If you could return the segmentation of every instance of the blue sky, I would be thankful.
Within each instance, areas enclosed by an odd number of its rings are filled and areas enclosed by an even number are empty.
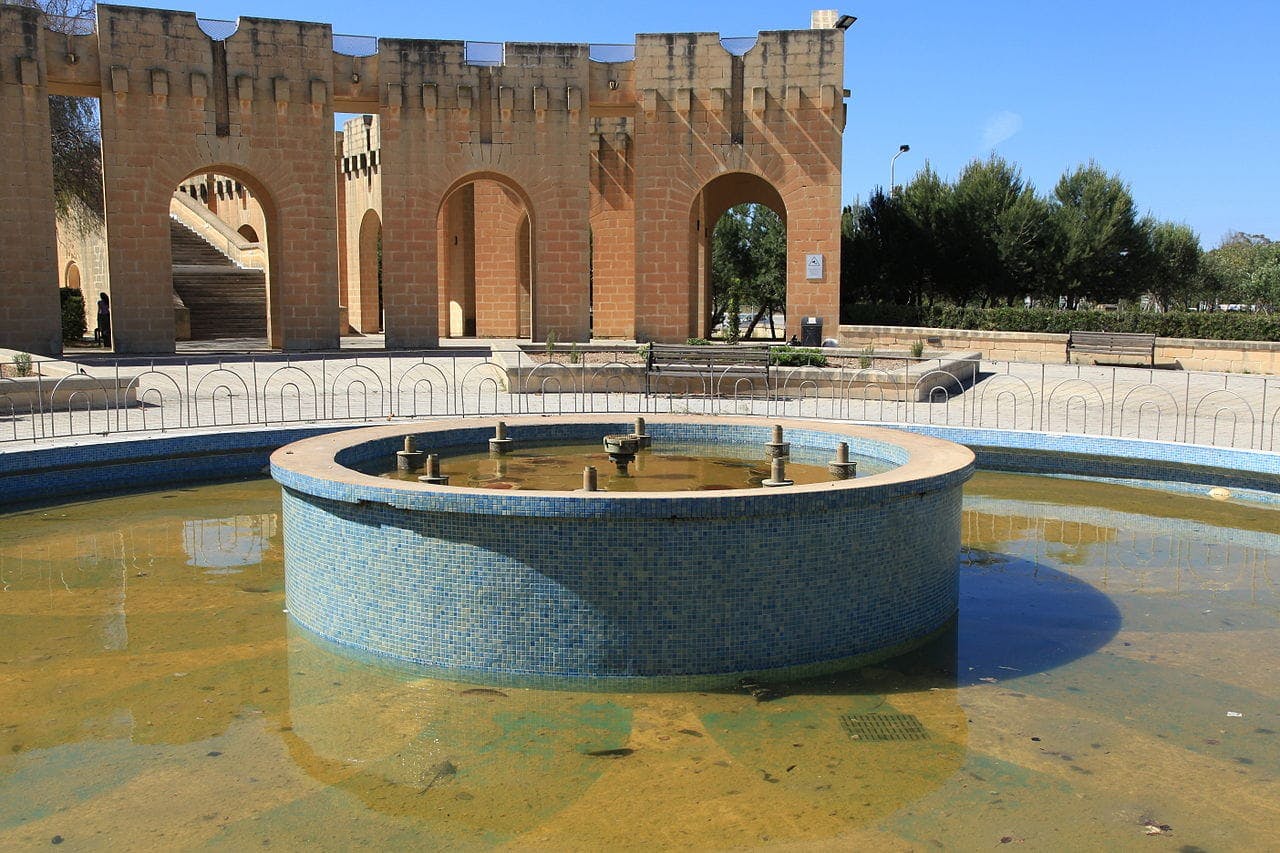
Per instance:
[[[847,35],[845,84],[852,92],[844,152],[844,199],[848,202],[888,183],[890,158],[903,142],[912,148],[897,161],[897,181],[906,182],[927,159],[945,177],[954,178],[969,160],[994,152],[1016,163],[1041,192],[1048,192],[1064,170],[1091,159],[1129,183],[1140,211],[1193,226],[1208,249],[1234,229],[1280,238],[1280,3],[1244,0],[1207,4],[1145,0],[1078,0],[1069,4],[1037,0],[915,1],[864,0],[840,10],[860,18]],[[714,31],[726,36],[753,35],[757,30],[807,28],[810,10],[823,4],[756,0],[611,3],[560,2],[539,5],[488,0],[481,3],[335,2],[331,0],[208,0],[184,8],[203,17],[232,19],[241,14],[328,22],[339,33],[496,41],[630,42],[636,32]],[[139,5],[174,8],[178,3],[135,2]]]

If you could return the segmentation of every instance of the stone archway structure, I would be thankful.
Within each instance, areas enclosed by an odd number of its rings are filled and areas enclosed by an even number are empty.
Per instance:
[[[52,32],[40,12],[0,4],[0,144],[12,157],[0,203],[0,245],[24,248],[0,255],[0,345],[53,353],[60,348],[47,95],[95,96],[101,103],[108,265],[118,352],[168,352],[175,348],[166,218],[174,188],[197,168],[242,179],[270,204],[271,343],[291,351],[338,347],[342,306],[358,278],[360,328],[370,325],[360,226],[372,210],[382,226],[382,299],[388,348],[435,347],[441,328],[438,214],[452,190],[480,175],[496,175],[523,192],[527,216],[527,281],[535,284],[514,328],[523,336],[571,341],[597,337],[680,341],[703,330],[705,309],[697,282],[708,220],[692,210],[715,202],[712,182],[727,174],[753,175],[778,192],[788,219],[788,333],[805,314],[838,320],[840,164],[843,127],[843,31],[821,22],[811,29],[760,33],[755,39],[723,40],[715,33],[640,35],[633,47],[516,43],[489,45],[447,40],[371,39],[358,51],[326,25],[246,17],[209,35],[192,13],[103,5],[83,36]],[[477,214],[505,216],[511,196],[472,199]],[[335,140],[334,111],[368,114],[352,123]],[[818,278],[806,273],[806,256],[822,258]]]
[[[699,337],[710,337],[711,293],[711,259],[714,230],[721,217],[732,207],[750,203],[762,204],[778,215],[786,227],[788,220],[786,202],[776,188],[761,176],[745,172],[730,172],[721,175],[708,182],[695,197],[689,217],[688,234],[696,256],[689,269],[690,281],[689,305],[693,311]],[[789,274],[787,292],[788,303],[786,313],[790,325],[793,276]],[[791,231],[788,227],[787,266],[796,251],[791,244]]]
[[[503,174],[484,172],[462,177],[446,193],[439,212],[439,287],[442,336],[521,337],[530,326],[534,302],[533,202],[523,188]],[[546,331],[561,334],[553,326]]]

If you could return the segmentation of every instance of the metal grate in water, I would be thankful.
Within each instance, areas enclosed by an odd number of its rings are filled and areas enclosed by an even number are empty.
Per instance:
[[[928,740],[928,734],[918,718],[910,714],[891,714],[869,713],[867,714],[841,715],[841,725],[853,741],[897,741]]]

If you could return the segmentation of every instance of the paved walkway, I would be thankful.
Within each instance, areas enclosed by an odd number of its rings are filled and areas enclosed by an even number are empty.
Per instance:
[[[1280,451],[1280,377],[1126,368],[981,362],[979,381],[962,385],[949,377],[923,400],[897,401],[880,389],[890,376],[886,370],[843,367],[833,388],[815,388],[788,370],[779,370],[780,386],[768,392],[743,385],[739,394],[646,397],[637,393],[581,391],[558,381],[541,386],[542,393],[512,393],[503,363],[534,364],[512,340],[449,340],[430,352],[386,352],[380,336],[343,339],[343,350],[327,353],[283,353],[267,350],[264,340],[184,342],[173,356],[115,358],[95,349],[71,350],[61,368],[80,372],[112,398],[131,389],[142,406],[93,405],[83,391],[36,412],[12,403],[12,384],[0,379],[0,444],[78,442],[105,434],[185,430],[315,421],[382,421],[393,418],[453,415],[573,412],[651,413],[668,411],[753,414],[877,422],[935,424],[1129,437]],[[907,367],[913,382],[936,378],[936,362],[926,360]],[[586,367],[588,374],[609,369]]]

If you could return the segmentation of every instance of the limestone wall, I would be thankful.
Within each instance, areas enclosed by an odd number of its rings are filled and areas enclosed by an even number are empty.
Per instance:
[[[329,102],[332,35],[328,25],[241,18],[236,32],[223,41],[213,41],[201,31],[193,14],[110,6],[99,6],[97,27],[102,111],[103,167],[117,351],[172,351],[174,331],[167,218],[172,192],[191,175],[215,170],[248,185],[264,207],[271,250],[269,263],[268,326],[271,343],[289,350],[337,346],[338,308],[334,194],[331,153],[332,112]]]
[[[788,226],[788,335],[806,314],[834,322],[838,313],[840,150],[843,127],[843,32],[832,28],[762,33],[748,44],[726,45],[716,33],[649,34],[598,62],[587,44],[506,43],[479,59],[466,42],[382,38],[372,56],[337,54],[329,25],[245,17],[211,37],[192,13],[103,5],[91,35],[51,37],[38,13],[0,8],[0,94],[5,148],[21,159],[6,172],[0,239],[25,251],[5,254],[0,272],[13,286],[0,293],[0,343],[53,351],[57,346],[57,263],[52,212],[30,201],[50,197],[48,93],[100,98],[107,237],[116,347],[121,352],[171,352],[175,331],[166,218],[175,188],[205,186],[204,204],[235,231],[247,225],[267,248],[269,339],[286,350],[336,347],[344,302],[358,331],[385,330],[388,347],[428,347],[444,334],[470,333],[581,341],[591,336],[675,340],[706,333],[709,324],[708,237],[716,219],[734,203],[765,202],[784,216]],[[473,224],[455,252],[472,256],[460,299],[448,295],[459,265],[443,256],[444,236],[468,203]],[[366,111],[371,118],[350,123],[335,146],[333,111]],[[381,300],[376,257],[381,233]]]
[[[841,325],[838,340],[841,347],[860,349],[867,346],[884,349],[902,349],[919,340],[925,341],[928,349],[973,350],[981,352],[984,359],[995,361],[1062,364],[1067,362],[1068,334],[1009,332],[858,325]],[[1155,363],[1158,367],[1202,371],[1280,375],[1280,342],[1221,341],[1194,339],[1156,338]]]
[[[59,297],[48,102],[48,69],[45,63],[45,32],[39,12],[22,7],[0,4],[0,118],[0,149],[6,153],[4,167],[0,172],[0,346],[47,355],[61,354],[61,331]]]

